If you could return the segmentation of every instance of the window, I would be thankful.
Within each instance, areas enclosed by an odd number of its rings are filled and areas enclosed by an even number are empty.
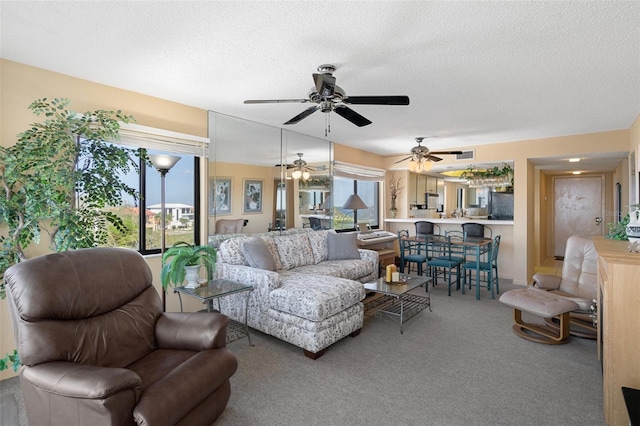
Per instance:
[[[380,228],[380,182],[384,181],[385,170],[335,161],[334,166],[333,191],[334,199],[334,212],[333,227],[337,230],[355,230],[354,216],[357,216],[357,223],[367,223],[373,228]],[[348,197],[356,192],[368,208],[355,211],[342,208]]]
[[[161,153],[179,156],[180,159],[165,176],[165,205],[166,247],[170,247],[178,241],[183,241],[192,244],[199,244],[200,210],[199,205],[200,201],[199,174],[200,156],[207,156],[208,148],[208,139],[129,124],[123,125],[120,131],[121,140],[116,143],[130,148],[135,147],[145,150],[147,154]],[[115,246],[133,248],[144,254],[159,253],[161,248],[161,174],[151,166],[143,165],[140,159],[140,174],[133,170],[121,178],[129,185],[139,190],[139,199],[125,198],[121,206],[112,206],[113,212],[122,218],[127,229],[124,233],[110,226],[109,246]]]
[[[122,205],[112,207],[112,211],[123,219],[127,229],[124,233],[110,226],[110,236],[108,245],[135,249],[144,254],[159,253],[161,246],[161,180],[160,173],[152,167],[140,164],[141,174],[132,171],[121,178],[129,185],[139,190],[140,199],[125,198]],[[196,208],[199,158],[191,155],[180,155],[181,158],[165,176],[165,204],[166,248],[179,241],[197,245],[199,216]],[[156,150],[148,150],[148,154],[161,152]]]
[[[358,209],[356,213],[358,223],[367,223],[373,228],[379,227],[379,182],[373,181],[364,181],[336,176],[334,179],[334,229],[339,230],[351,230],[355,229],[354,218],[354,211],[342,208],[348,197],[352,194],[357,193],[364,202],[368,209]]]

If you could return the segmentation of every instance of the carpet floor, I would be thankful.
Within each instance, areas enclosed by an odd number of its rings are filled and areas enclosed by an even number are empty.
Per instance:
[[[230,401],[216,425],[480,425],[604,425],[601,365],[597,358],[595,341],[575,338],[563,345],[543,345],[524,340],[511,333],[512,309],[494,300],[483,288],[481,300],[475,300],[473,290],[464,295],[457,291],[448,298],[446,286],[442,284],[431,289],[432,313],[427,308],[405,323],[403,335],[397,321],[382,314],[367,314],[361,335],[344,339],[329,347],[325,355],[315,361],[305,357],[300,349],[252,329],[252,348],[246,338],[229,343],[228,348],[238,357],[239,369],[231,380],[232,391]],[[16,378],[0,382],[3,398],[17,398],[16,405],[20,412],[6,418],[19,418],[21,426],[26,426]],[[514,288],[508,280],[501,280],[501,292]],[[412,292],[422,296],[424,289],[419,287]]]

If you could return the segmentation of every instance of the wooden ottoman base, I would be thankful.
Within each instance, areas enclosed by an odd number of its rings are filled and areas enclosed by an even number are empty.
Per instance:
[[[558,316],[560,323],[556,326],[542,325],[538,324],[526,323],[522,320],[522,311],[518,309],[514,308],[514,320],[515,324],[512,327],[513,332],[520,337],[534,342],[546,344],[562,344],[567,342],[570,335],[570,316],[569,311]]]
[[[499,298],[501,302],[513,308],[515,323],[512,327],[513,332],[520,337],[534,342],[546,344],[559,344],[566,343],[570,335],[570,313],[578,308],[577,304],[568,299],[543,290],[528,287],[508,291]],[[527,323],[522,320],[522,311],[544,318],[547,323]],[[547,319],[558,318],[559,324],[553,326],[549,325]]]

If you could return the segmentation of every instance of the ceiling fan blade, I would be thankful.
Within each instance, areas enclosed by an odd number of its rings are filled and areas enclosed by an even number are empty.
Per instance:
[[[297,123],[303,119],[307,117],[313,113],[318,109],[318,106],[314,106],[307,109],[301,113],[284,123],[284,125],[288,125]]]
[[[439,151],[437,152],[430,152],[430,154],[441,155],[458,155],[462,154],[462,151]]]
[[[371,121],[359,114],[353,110],[343,105],[338,105],[334,110],[336,113],[354,124],[359,127],[363,127],[372,123]]]
[[[311,101],[308,99],[280,99],[278,100],[246,100],[245,99],[244,104],[252,104],[271,103],[306,103]]]
[[[344,97],[343,102],[349,104],[359,104],[382,105],[409,105],[409,96],[349,96],[345,98]]]
[[[334,95],[336,78],[329,74],[322,74],[314,73],[313,77],[317,93],[324,97],[331,97]]]
[[[405,158],[397,161],[393,163],[396,164],[410,159],[414,156],[409,156]]]
[[[431,161],[436,162],[442,161],[442,158],[429,154],[427,154],[426,158]]]
[[[286,167],[288,169],[295,168],[295,165],[291,164],[275,164],[274,167]]]

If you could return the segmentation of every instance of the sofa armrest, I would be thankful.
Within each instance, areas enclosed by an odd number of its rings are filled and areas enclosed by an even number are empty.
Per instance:
[[[374,271],[378,271],[379,259],[378,251],[366,249],[358,249],[359,254],[361,259],[364,260],[372,262],[375,266]]]
[[[226,346],[226,331],[229,320],[225,315],[219,313],[209,312],[198,312],[194,313],[163,313],[158,319],[156,324],[155,333],[156,340],[159,348],[164,349],[182,349],[196,351],[207,349],[221,348]]]
[[[535,274],[533,277],[534,284],[533,285],[538,288],[546,290],[556,290],[559,288],[562,278],[558,276],[549,274]]]
[[[235,265],[224,263],[218,263],[216,268],[218,277],[227,279],[249,285],[253,286],[253,294],[262,300],[267,300],[270,292],[281,286],[281,278],[278,272],[255,268],[242,265]]]
[[[29,367],[25,367],[22,374],[24,379],[33,386],[50,393],[65,397],[87,399],[105,399],[121,391],[132,390],[137,394],[140,389],[142,382],[137,373],[127,369],[95,366],[61,361],[56,361]]]

